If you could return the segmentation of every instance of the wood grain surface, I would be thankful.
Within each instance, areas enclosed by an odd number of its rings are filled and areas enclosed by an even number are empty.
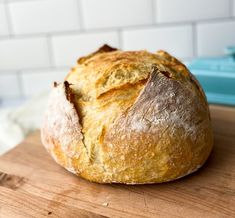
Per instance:
[[[218,106],[210,106],[215,138],[215,145],[212,153],[208,161],[198,172],[178,180],[167,183],[152,185],[145,185],[131,186],[115,184],[103,185],[89,182],[73,175],[65,170],[54,162],[41,144],[39,131],[29,136],[26,140],[4,155],[0,157],[0,217],[110,217],[198,217],[235,217],[235,108],[229,108]]]

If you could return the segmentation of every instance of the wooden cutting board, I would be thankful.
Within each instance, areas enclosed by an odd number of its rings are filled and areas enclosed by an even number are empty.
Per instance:
[[[45,150],[40,141],[39,131],[29,136],[26,140],[4,155],[0,157],[0,217],[71,217],[180,217],[235,217],[235,109],[215,106],[211,106],[211,111],[215,136],[215,144],[214,149],[208,161],[198,172],[176,181],[162,184],[130,186],[114,184],[110,185],[104,185],[92,183],[73,175],[65,170],[54,162]]]

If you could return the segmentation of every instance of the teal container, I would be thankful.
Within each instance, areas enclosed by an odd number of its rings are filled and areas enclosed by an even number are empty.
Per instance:
[[[198,80],[203,88],[206,94],[208,102],[218,104],[231,105],[235,106],[235,47],[230,47],[226,48],[227,55],[223,57],[211,58],[199,58],[195,60],[188,64],[188,68],[195,76]]]

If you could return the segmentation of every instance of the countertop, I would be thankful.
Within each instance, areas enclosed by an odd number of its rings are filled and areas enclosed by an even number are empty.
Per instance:
[[[13,149],[0,157],[0,214],[4,217],[42,217],[46,216],[53,217],[129,217],[210,217],[235,217],[235,108],[231,108],[219,106],[210,106],[215,141],[213,151],[205,165],[195,173],[175,181],[161,184],[132,186],[116,184],[111,184],[103,185],[89,182],[74,175],[68,172],[54,162],[41,144],[39,131],[37,131]]]

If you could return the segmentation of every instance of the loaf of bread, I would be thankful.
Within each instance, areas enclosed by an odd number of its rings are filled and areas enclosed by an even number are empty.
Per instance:
[[[209,110],[205,95],[198,82],[184,65],[165,51],[159,51],[155,53],[144,51],[121,51],[105,45],[97,51],[85,57],[80,58],[77,64],[66,77],[64,82],[60,84],[55,83],[50,98],[41,132],[42,142],[55,161],[71,172],[88,180],[100,183],[114,183],[137,184],[159,183],[174,180],[194,172],[203,165],[212,150],[213,138]]]

